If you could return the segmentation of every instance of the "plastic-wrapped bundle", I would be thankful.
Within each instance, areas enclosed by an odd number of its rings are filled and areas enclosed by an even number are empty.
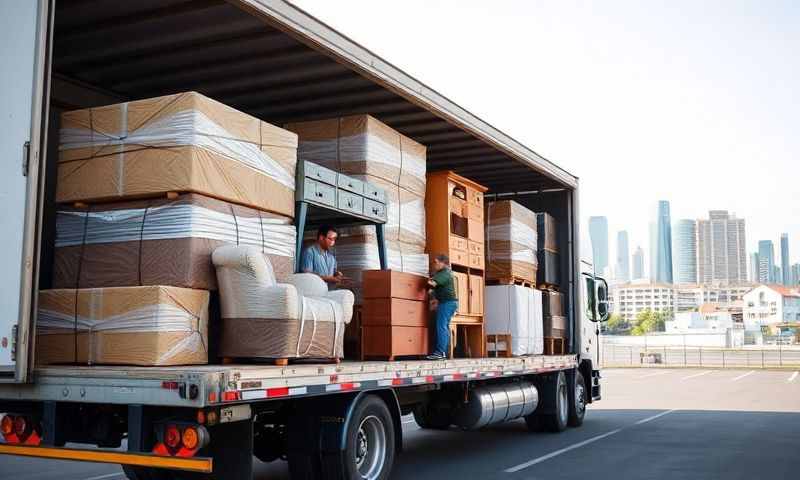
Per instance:
[[[213,260],[219,278],[222,313],[222,333],[220,353],[227,357],[270,358],[341,358],[343,354],[343,342],[345,327],[352,317],[353,305],[353,294],[345,290],[328,291],[327,285],[315,274],[295,274],[288,277],[286,283],[277,283],[270,264],[255,246],[226,245],[214,251]]]
[[[117,200],[121,198],[155,196],[169,191],[205,193],[222,199],[289,216],[294,214],[294,174],[297,157],[297,135],[266,123],[194,92],[179,94],[69,112],[62,114],[56,201],[63,202]]]
[[[207,363],[209,292],[201,290],[159,286],[44,290],[39,293],[39,309],[37,321],[37,362],[42,365],[60,363],[113,364],[157,366]]]
[[[510,200],[490,203],[487,208],[486,227],[487,250],[486,257],[487,261],[486,272],[487,280],[514,279],[526,280],[532,283],[536,281],[537,259],[537,229],[535,213],[515,202]]]
[[[368,175],[382,179],[424,198],[426,179],[426,147],[406,137],[369,115],[356,115],[346,117],[316,121],[286,124],[285,127],[299,135],[298,156],[300,160],[308,160],[340,172],[353,175]]]
[[[62,208],[57,215],[53,284],[55,288],[84,288],[143,285],[168,285],[212,290],[216,290],[216,276],[210,257],[214,249],[227,243],[257,246],[274,266],[278,278],[283,279],[294,271],[295,228],[288,217],[268,213],[196,194],[184,194],[173,200],[166,198],[115,203],[82,209]]]
[[[543,353],[543,324],[541,291],[534,289],[516,285],[499,285],[485,287],[486,307],[484,319],[486,335],[503,334],[510,334],[512,343],[510,347],[512,355],[530,355]],[[498,345],[496,350],[502,350],[509,347],[504,345]]]

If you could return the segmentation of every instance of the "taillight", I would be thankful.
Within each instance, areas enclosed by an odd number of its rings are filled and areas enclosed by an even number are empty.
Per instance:
[[[5,437],[13,433],[14,429],[14,418],[10,415],[4,415],[0,423],[0,433]]]
[[[181,441],[181,434],[176,425],[169,425],[166,429],[164,439],[166,445],[171,448],[174,449],[178,447]]]
[[[187,427],[183,432],[182,438],[182,442],[184,447],[190,450],[194,450],[198,448],[199,444],[199,435],[197,430],[193,427]]]

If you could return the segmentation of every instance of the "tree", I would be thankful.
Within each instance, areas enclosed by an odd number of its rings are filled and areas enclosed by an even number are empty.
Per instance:
[[[634,325],[631,331],[631,335],[645,335],[654,332],[661,332],[665,331],[665,322],[672,319],[672,315],[671,312],[665,311],[657,311],[655,312],[649,309],[647,309],[638,313],[634,322]]]
[[[606,323],[606,333],[610,334],[615,335],[627,334],[630,329],[630,324],[620,315],[615,313],[611,315]]]

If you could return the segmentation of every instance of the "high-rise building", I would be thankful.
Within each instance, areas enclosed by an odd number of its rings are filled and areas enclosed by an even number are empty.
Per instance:
[[[709,214],[709,219],[702,219],[697,221],[697,249],[698,283],[709,284],[715,283],[728,284],[743,283],[747,281],[747,265],[745,227],[745,221],[734,216],[723,210],[711,210]]]
[[[606,217],[602,216],[594,216],[589,218],[589,230],[592,247],[594,270],[600,274],[604,274],[609,265],[608,230],[608,222]]]
[[[789,256],[789,241],[787,233],[782,233],[780,242],[781,248],[781,263],[782,281],[783,285],[789,286],[792,284],[791,279],[791,270]]]
[[[758,252],[759,264],[759,277],[758,281],[761,283],[774,283],[775,281],[774,275],[775,271],[774,254],[774,248],[772,240],[761,240],[758,244],[759,248]]]
[[[792,278],[792,282],[791,282],[793,286],[800,285],[800,263],[796,263],[791,266]]]
[[[632,279],[640,279],[645,278],[644,265],[644,254],[643,249],[638,245],[632,257],[632,261],[633,265],[632,270]]]
[[[631,280],[630,275],[630,256],[629,249],[628,232],[623,230],[618,232],[617,236],[616,257],[616,280],[623,282],[628,282]]]
[[[689,219],[681,219],[676,222],[673,239],[675,259],[675,279],[677,283],[697,283],[697,221]]]
[[[657,203],[653,222],[651,224],[651,271],[650,273],[651,281],[655,283],[665,283],[669,284],[673,283],[672,260],[672,238],[671,229],[670,206],[668,201],[662,200]]]
[[[754,283],[758,283],[760,280],[759,272],[760,270],[760,266],[758,252],[754,252],[750,254],[749,282]]]

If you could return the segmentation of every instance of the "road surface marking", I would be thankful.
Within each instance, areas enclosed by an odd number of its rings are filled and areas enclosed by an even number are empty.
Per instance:
[[[87,478],[84,480],[100,480],[112,478],[117,477],[123,477],[125,473],[121,472],[116,472],[108,474],[102,475]]]
[[[789,377],[790,378],[786,381],[790,383],[794,381],[797,377],[800,372],[796,371]]]
[[[672,372],[670,371],[661,371],[663,372],[659,372],[653,373],[639,377],[640,379],[667,374]]]
[[[681,379],[682,381],[694,378],[708,374],[712,372],[713,371],[705,371],[703,372],[702,372],[685,377]]]
[[[529,461],[509,468],[504,471],[507,473],[514,473],[559,455],[584,446],[612,435],[620,432],[623,428],[619,428],[611,431],[588,439],[559,450],[557,450],[548,454]]]
[[[640,425],[651,421],[661,417],[668,414],[675,412],[677,409],[671,409],[652,416],[638,421],[633,424],[636,425]]]
[[[671,409],[636,422],[634,424],[616,429],[590,438],[567,447],[554,451],[550,453],[504,470],[505,473],[514,473],[568,452],[582,447],[597,441],[615,434],[631,426],[640,425],[651,421],[668,414],[676,411],[678,409]]]
[[[754,369],[753,371],[750,371],[731,379],[731,381],[737,381],[750,375],[754,373],[755,373]]]

